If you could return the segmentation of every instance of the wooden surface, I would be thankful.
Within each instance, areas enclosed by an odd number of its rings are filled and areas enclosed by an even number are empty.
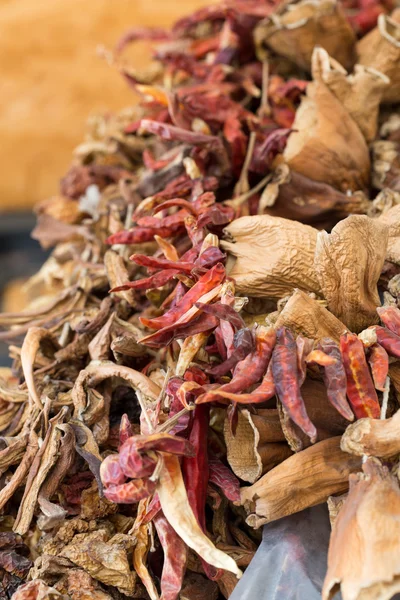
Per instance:
[[[211,2],[204,0],[0,0],[0,164],[1,168],[0,187],[0,211],[8,210],[29,209],[34,203],[51,195],[57,190],[58,179],[68,167],[72,149],[82,140],[85,123],[89,115],[101,111],[113,111],[129,105],[133,100],[133,95],[117,72],[113,71],[96,53],[96,48],[101,45],[111,48],[122,33],[132,25],[164,26],[197,8]],[[134,57],[138,67],[145,61],[145,52],[132,49],[129,56]]]

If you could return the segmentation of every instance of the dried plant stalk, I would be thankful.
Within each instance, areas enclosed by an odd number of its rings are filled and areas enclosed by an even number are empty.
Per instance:
[[[324,584],[322,596],[323,600],[331,600],[340,586],[343,600],[390,600],[396,592],[400,592],[400,491],[398,482],[377,459],[370,458],[362,465],[363,473],[350,475],[350,492],[335,522],[331,536],[328,557],[328,569]]]
[[[311,179],[325,183],[343,191],[366,190],[369,180],[370,162],[367,144],[358,126],[342,103],[319,77],[319,71],[317,67],[313,82],[307,86],[307,92],[296,112],[295,120],[293,124],[293,132],[289,138],[283,154],[285,160],[290,168]]]
[[[299,289],[295,291],[280,314],[275,324],[277,328],[284,326],[288,327],[298,335],[302,335],[317,340],[328,337],[338,342],[340,337],[345,331],[347,327],[340,321],[319,302]]]
[[[257,528],[264,524],[326,501],[330,495],[345,492],[348,488],[348,480],[349,474],[358,470],[361,462],[359,458],[342,452],[340,448],[340,437],[334,437],[318,443],[292,456],[266,474],[253,485],[241,489],[241,502],[245,507],[249,515],[246,523]]]
[[[335,0],[325,0],[318,2],[312,2],[308,0],[297,2],[285,3],[281,14],[275,14],[261,22],[255,30],[255,39],[262,59],[265,53],[264,44],[278,54],[287,57],[300,67],[310,71],[312,53],[315,46],[321,46],[346,67],[350,67],[354,64],[355,54],[355,35],[339,5]]]
[[[379,107],[382,97],[390,83],[389,78],[375,69],[362,65],[355,65],[354,73],[348,75],[346,71],[338,62],[334,61],[324,49],[316,47],[313,52],[312,61],[313,66],[312,70],[314,78],[323,81],[343,105],[358,126],[368,142],[375,138],[377,130]]]
[[[384,14],[379,15],[377,25],[373,30],[366,35],[358,42],[357,47],[358,62],[362,65],[373,68],[387,76],[390,80],[390,84],[386,89],[382,98],[387,102],[398,102],[400,99],[400,11],[398,10],[390,17]]]
[[[277,409],[258,410],[254,415],[247,410],[239,410],[237,426],[234,435],[227,417],[224,426],[224,435],[227,448],[227,459],[233,471],[241,480],[253,483],[263,474],[290,456],[292,452],[285,442],[285,438],[281,426]]]
[[[318,233],[314,264],[324,296],[328,302],[328,307],[351,331],[359,332],[366,327],[378,322],[378,316],[376,310],[380,303],[377,285],[385,259],[389,232],[387,226],[366,216],[358,216],[354,215],[345,219],[335,226],[331,233],[323,232]]]
[[[390,458],[400,453],[400,410],[394,416],[388,419],[381,420],[365,418],[359,420],[348,427],[342,438],[341,445],[341,449],[346,452],[361,456],[363,455],[374,456],[380,458]]]
[[[236,290],[240,293],[257,297],[280,298],[292,292],[295,287],[308,291],[319,292],[320,288],[313,266],[313,260],[317,235],[317,230],[300,223],[266,215],[240,217],[233,222],[224,230],[229,241],[221,241],[221,247],[232,255],[236,260],[230,272],[230,276],[234,277]]]

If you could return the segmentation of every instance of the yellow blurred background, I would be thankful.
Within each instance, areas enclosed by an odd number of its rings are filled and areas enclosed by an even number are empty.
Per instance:
[[[134,95],[118,73],[99,57],[96,51],[100,44],[111,49],[120,36],[131,26],[167,26],[180,17],[199,7],[210,4],[210,0],[0,0],[0,211],[28,210],[37,202],[57,192],[59,179],[68,167],[72,149],[82,140],[87,117],[93,113],[118,110],[135,101]],[[145,52],[133,48],[128,53],[138,67],[146,60]]]

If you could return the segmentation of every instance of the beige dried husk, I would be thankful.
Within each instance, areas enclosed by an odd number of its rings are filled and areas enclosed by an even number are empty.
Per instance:
[[[239,409],[237,427],[233,435],[228,417],[224,421],[224,436],[227,449],[227,460],[233,471],[239,478],[253,484],[263,474],[290,456],[292,452],[286,443],[284,434],[282,430],[277,409],[258,409],[254,414],[246,409]]]
[[[396,592],[400,592],[400,491],[398,482],[377,459],[370,458],[362,465],[363,473],[350,475],[350,492],[335,522],[331,536],[328,557],[328,569],[324,584],[322,596],[323,600],[331,600],[340,586],[343,600],[390,600]]]
[[[389,78],[375,69],[363,65],[355,64],[354,73],[350,74],[322,48],[315,48],[312,57],[312,67],[313,77],[324,82],[330,90],[343,105],[360,129],[367,141],[371,141],[376,137],[378,121],[379,106],[383,96],[390,83]]]
[[[313,77],[314,81],[307,86],[307,91],[297,111],[293,125],[293,131],[290,136],[283,154],[284,159],[291,169],[311,179],[325,183],[343,191],[365,190],[369,182],[370,161],[368,149],[365,139],[358,126],[345,107],[319,76],[319,71],[317,67]]]
[[[381,215],[377,220],[389,228],[386,256],[386,260],[400,265],[400,204],[393,207]]]
[[[292,456],[266,474],[253,485],[241,489],[241,502],[249,514],[247,523],[256,528],[264,524],[281,518],[326,501],[330,495],[345,492],[348,488],[348,478],[350,473],[357,471],[360,467],[361,462],[360,458],[342,452],[340,448],[340,437],[333,437],[315,444],[308,448]]]
[[[330,234],[324,231],[318,233],[314,264],[319,280],[323,294],[328,303],[328,309],[343,322],[351,331],[358,332],[379,321],[376,309],[380,304],[377,284],[385,261],[389,230],[387,226],[376,219],[372,219],[366,216],[355,215],[346,218],[335,226]]]
[[[293,294],[286,304],[279,316],[275,324],[277,328],[285,326],[292,330],[296,335],[303,335],[317,341],[325,337],[329,337],[338,342],[340,337],[346,330],[345,325],[326,309],[323,304],[300,290],[295,290]]]
[[[224,231],[229,241],[221,241],[221,247],[236,259],[229,275],[234,278],[237,292],[250,296],[273,298],[278,299],[292,292],[295,287],[305,290],[320,293],[320,288],[313,265],[317,231],[311,227],[294,221],[266,215],[242,217],[233,221]]]
[[[319,45],[323,47],[335,58],[348,68],[354,64],[355,56],[355,35],[339,5],[335,0],[303,0],[299,2],[285,3],[281,13],[277,12],[261,22],[255,29],[255,39],[258,55],[262,61],[266,54],[265,46],[275,51],[278,55],[285,56],[302,68],[310,71],[312,53],[315,46]]]
[[[400,410],[392,417],[387,419],[381,420],[367,418],[361,419],[349,426],[342,437],[341,445],[341,449],[346,452],[361,456],[363,455],[374,456],[380,458],[390,458],[400,453]]]
[[[383,100],[390,103],[400,101],[400,10],[398,9],[390,17],[384,14],[379,15],[377,25],[374,29],[362,38],[357,44],[357,50],[358,62],[363,65],[374,68],[387,76],[390,80],[390,84],[386,89],[383,96]]]
[[[372,144],[372,179],[373,185],[379,189],[389,188],[396,192],[400,192],[400,145],[397,141],[383,140],[378,140]]]

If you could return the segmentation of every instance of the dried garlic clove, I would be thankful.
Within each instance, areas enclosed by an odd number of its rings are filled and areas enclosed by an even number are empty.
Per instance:
[[[383,96],[384,101],[389,103],[400,101],[400,10],[396,10],[390,17],[384,14],[379,15],[376,27],[361,39],[357,44],[357,48],[358,62],[362,65],[376,69],[387,76],[390,80],[390,84],[386,89]]]
[[[388,188],[398,193],[400,192],[400,143],[389,140],[378,140],[372,144],[372,179],[373,185],[379,189]]]
[[[364,455],[373,456],[380,458],[390,458],[400,453],[400,410],[394,416],[388,419],[380,420],[367,418],[361,419],[349,426],[342,437],[341,445],[341,449],[346,452],[360,456]]]
[[[285,326],[292,330],[293,332],[319,341],[323,338],[328,337],[338,342],[340,337],[346,330],[345,325],[340,321],[319,302],[299,289],[295,291],[280,314],[275,324],[276,328]]]
[[[339,4],[334,0],[325,0],[318,2],[311,2],[307,0],[297,2],[285,3],[281,13],[277,12],[261,22],[255,29],[255,41],[261,61],[266,53],[265,45],[273,50],[278,54],[290,59],[300,67],[309,71],[310,67],[313,48],[319,45],[323,47],[335,58],[348,68],[354,64],[355,54],[355,36]]]
[[[381,215],[378,219],[379,222],[385,225],[389,228],[387,249],[386,254],[386,260],[400,265],[400,205],[396,205]]]
[[[360,468],[361,460],[340,450],[340,437],[334,437],[315,444],[307,449],[292,456],[266,474],[252,486],[241,488],[241,503],[250,514],[247,520],[248,524],[256,528],[264,524],[281,518],[326,501],[330,495],[345,492],[348,488],[348,478],[350,473],[356,471]],[[291,485],[286,485],[289,480]]]
[[[330,234],[324,231],[318,233],[314,264],[319,280],[323,294],[328,303],[328,307],[351,331],[358,332],[370,325],[379,322],[376,310],[380,303],[377,285],[385,259],[389,231],[386,225],[368,217],[355,215],[348,217],[336,225]]]
[[[371,141],[376,137],[378,122],[379,107],[382,97],[391,82],[388,77],[375,69],[362,65],[355,65],[353,74],[348,75],[344,68],[329,56],[323,48],[316,47],[313,52],[312,59],[312,68],[313,78],[324,82],[330,90],[343,105],[360,129],[367,141]]]
[[[362,465],[363,473],[350,475],[350,492],[336,519],[331,536],[328,557],[328,569],[324,584],[322,596],[323,600],[331,600],[340,587],[343,600],[389,600],[395,593],[400,591],[400,489],[397,481],[377,459],[370,458]]]
[[[370,160],[367,144],[358,126],[342,103],[322,80],[318,78],[319,74],[317,69],[315,80],[307,86],[307,91],[297,111],[293,125],[293,131],[288,140],[283,155],[284,159],[291,169],[311,179],[322,182],[343,191],[353,191],[366,189],[369,183]]]
[[[249,296],[273,298],[278,299],[287,294],[291,293],[295,287],[318,293],[320,289],[313,265],[313,260],[316,243],[317,231],[309,226],[296,222],[276,217],[264,215],[240,217],[232,222],[224,231],[230,241],[221,241],[221,247],[236,258],[229,275],[235,279],[236,291]]]
[[[346,194],[325,183],[316,181],[294,171],[288,171],[285,177],[281,177],[281,168],[288,165],[279,165],[276,170],[271,183],[267,185],[264,191],[269,203],[262,207],[260,199],[259,214],[264,214],[298,220],[304,223],[320,223],[324,217],[332,221],[332,212],[334,212],[334,223],[341,217],[356,213],[365,214],[370,206],[370,203],[363,192],[359,191],[352,194]]]
[[[224,425],[224,435],[227,448],[227,459],[234,473],[242,480],[253,483],[263,474],[290,456],[291,452],[285,441],[285,437],[281,428],[278,411],[274,409],[259,410],[254,415],[247,410],[239,410],[237,427],[234,436],[227,416]]]

